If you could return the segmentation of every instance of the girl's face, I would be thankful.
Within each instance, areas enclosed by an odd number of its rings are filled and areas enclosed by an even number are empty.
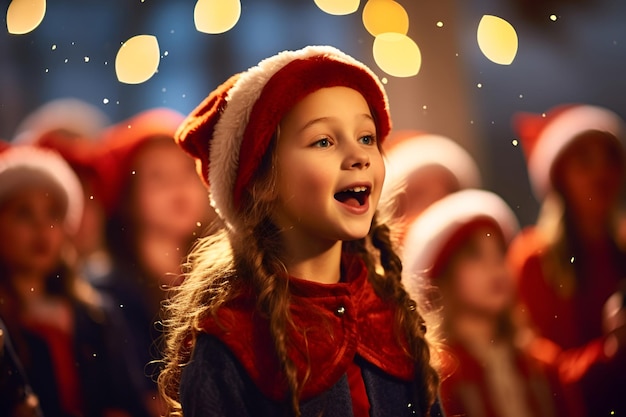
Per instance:
[[[515,289],[512,275],[508,271],[505,259],[505,247],[499,234],[491,227],[484,226],[478,229],[472,233],[468,239],[452,258],[443,292],[446,308],[451,305],[454,310],[470,312],[491,316],[497,316],[511,306],[514,300]]]
[[[601,132],[589,132],[572,143],[559,158],[555,167],[555,179],[557,188],[563,193],[566,201],[572,208],[574,213],[580,216],[595,216],[599,218],[607,218],[617,203],[618,198],[623,179],[623,157],[621,147],[615,145],[615,139]]]
[[[170,236],[175,239],[188,238],[198,229],[198,222],[204,223],[211,211],[206,190],[197,175],[193,161],[179,149],[173,140],[167,139],[156,139],[142,148],[135,158],[133,166],[135,171],[135,182],[133,188],[134,210],[134,218],[137,222],[141,231],[149,230]]]
[[[359,92],[345,87],[332,87],[318,90],[306,97],[287,113],[280,124],[277,146],[278,184],[278,205],[274,214],[274,220],[281,229],[300,234],[303,239],[314,238],[331,241],[360,239],[367,235],[377,206],[385,174],[383,159],[378,146],[375,124],[367,103]]]
[[[61,203],[47,189],[38,187],[28,187],[15,192],[0,205],[0,261],[14,273],[32,273],[44,276],[50,273],[58,266],[65,237],[63,226],[64,211]]]

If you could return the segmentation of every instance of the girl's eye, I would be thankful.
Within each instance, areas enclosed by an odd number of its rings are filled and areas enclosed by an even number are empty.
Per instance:
[[[326,148],[331,146],[331,141],[327,138],[323,138],[313,143],[313,146],[322,148]]]
[[[365,136],[364,136],[359,139],[360,143],[364,144],[365,145],[373,145],[376,143],[376,139],[375,136],[371,135],[367,135]]]

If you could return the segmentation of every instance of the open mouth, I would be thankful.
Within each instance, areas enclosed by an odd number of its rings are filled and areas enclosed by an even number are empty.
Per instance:
[[[365,205],[371,191],[369,187],[363,186],[356,186],[358,187],[348,188],[337,193],[334,196],[335,199],[342,203],[352,207],[359,207]]]

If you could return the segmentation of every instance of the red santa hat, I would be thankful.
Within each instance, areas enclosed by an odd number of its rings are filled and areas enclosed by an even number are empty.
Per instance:
[[[516,217],[508,205],[498,196],[491,192],[473,189],[468,189],[457,192],[447,196],[431,205],[409,226],[403,249],[404,279],[410,287],[416,275],[427,275],[431,277],[437,277],[442,273],[451,256],[472,232],[481,226],[486,225],[492,226],[508,244],[517,233],[520,228]]]
[[[623,120],[615,113],[605,108],[595,106],[578,104],[569,104],[556,107],[543,114],[519,113],[514,116],[513,125],[519,136],[527,161],[529,177],[535,196],[541,201],[552,188],[552,171],[556,161],[562,152],[577,138],[583,133],[591,131],[597,131],[609,133],[618,140],[623,140],[624,130]]]
[[[105,208],[110,214],[118,208],[121,195],[128,180],[134,171],[132,163],[139,150],[147,143],[156,138],[166,139],[174,141],[174,134],[181,123],[184,119],[184,115],[176,111],[166,108],[154,108],[140,113],[126,120],[111,126],[102,133],[101,146],[96,164],[102,188],[103,202]]]
[[[392,134],[385,148],[385,160],[387,171],[383,195],[391,194],[395,190],[414,173],[427,166],[439,166],[449,171],[459,183],[460,189],[477,188],[481,187],[481,176],[477,164],[469,153],[454,141],[445,136],[415,131],[399,131]]]
[[[177,133],[176,138],[181,147],[196,159],[200,176],[209,188],[212,206],[231,228],[243,191],[253,178],[283,116],[303,98],[321,88],[343,86],[359,91],[370,106],[376,124],[378,140],[383,141],[390,131],[391,125],[387,98],[382,85],[376,75],[365,65],[335,48],[328,46],[310,46],[300,50],[284,51],[262,61],[256,66],[232,77],[214,91],[189,115]]]
[[[17,190],[30,186],[45,186],[60,199],[65,209],[65,225],[68,232],[72,233],[77,230],[82,219],[83,203],[83,193],[80,183],[73,170],[60,155],[53,151],[26,145],[17,145],[0,152],[0,200],[4,199]]]

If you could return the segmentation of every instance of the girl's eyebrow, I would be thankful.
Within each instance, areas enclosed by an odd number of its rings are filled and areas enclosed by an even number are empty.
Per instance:
[[[336,118],[331,116],[324,116],[326,117],[321,117],[313,119],[304,124],[299,130],[299,132],[301,132],[305,130],[311,126],[316,124],[319,123],[331,121],[336,120]],[[375,122],[373,118],[370,114],[366,113],[362,113],[362,114],[356,116],[363,119],[367,119],[373,122]]]

